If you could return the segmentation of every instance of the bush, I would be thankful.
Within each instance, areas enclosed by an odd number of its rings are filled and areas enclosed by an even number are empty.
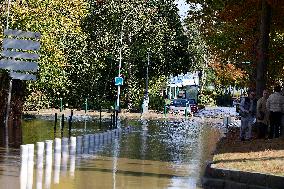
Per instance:
[[[149,104],[149,108],[155,110],[159,111],[163,111],[164,105],[164,101],[163,97],[159,95],[159,96],[150,95],[149,100],[150,100]]]
[[[216,105],[216,101],[214,99],[214,94],[209,94],[205,95],[207,94],[201,94],[203,95],[199,95],[199,100],[200,104],[211,106],[212,106]]]

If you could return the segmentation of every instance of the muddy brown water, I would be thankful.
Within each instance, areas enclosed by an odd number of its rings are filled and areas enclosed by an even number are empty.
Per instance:
[[[27,166],[21,163],[20,144],[35,144],[40,141],[51,140],[62,137],[69,137],[68,126],[67,121],[62,133],[60,129],[60,124],[58,122],[54,131],[54,121],[34,119],[32,120],[23,120],[16,123],[14,122],[6,129],[2,127],[0,131],[0,188],[19,189],[17,188],[56,189],[87,189],[91,188],[106,189],[168,189],[201,188],[200,179],[203,175],[206,161],[211,159],[211,154],[220,135],[218,130],[207,124],[197,123],[191,120],[187,121],[149,121],[143,120],[121,121],[121,126],[123,130],[127,126],[131,126],[131,132],[123,132],[119,137],[115,137],[106,141],[101,141],[80,152],[73,155],[65,153],[49,156],[50,160],[44,157],[43,167],[38,166],[36,154],[32,163]],[[109,122],[100,124],[95,121],[90,121],[86,122],[74,122],[72,125],[71,136],[77,136],[102,132],[108,129]]]

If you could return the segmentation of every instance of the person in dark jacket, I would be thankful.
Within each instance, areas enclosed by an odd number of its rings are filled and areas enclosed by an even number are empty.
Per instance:
[[[263,95],[257,102],[257,120],[258,138],[265,138],[267,133],[267,129],[269,124],[269,112],[267,110],[266,106],[266,102],[269,96],[269,94],[267,90],[263,90]]]
[[[240,138],[242,141],[247,140],[251,140],[252,136],[252,125],[254,122],[256,118],[256,115],[257,101],[255,97],[255,93],[253,90],[249,90],[248,93],[248,97],[246,97],[242,98],[240,105],[241,126],[240,131]]]

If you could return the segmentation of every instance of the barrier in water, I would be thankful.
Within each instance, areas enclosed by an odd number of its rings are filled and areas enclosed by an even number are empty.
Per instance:
[[[46,156],[45,161],[46,159],[45,164],[46,164],[45,167],[45,188],[50,188],[51,181],[52,165],[52,147],[53,141],[51,140],[47,140],[45,141],[46,149]]]
[[[43,171],[45,171],[44,188],[50,188],[51,184],[51,177],[53,174],[53,183],[58,184],[60,180],[60,174],[66,174],[68,166],[68,159],[70,158],[69,170],[70,176],[74,176],[75,170],[76,154],[92,154],[102,149],[104,145],[109,143],[116,138],[121,136],[122,132],[122,128],[116,128],[118,129],[109,130],[102,133],[91,134],[87,134],[83,136],[72,137],[68,138],[63,137],[62,139],[56,137],[53,142],[53,140],[46,140],[43,142],[36,142],[36,188],[43,188]],[[34,144],[29,144],[25,145],[21,145],[21,164],[20,183],[21,189],[33,189],[33,177],[34,159],[34,150],[35,152]],[[131,132],[133,128],[127,127],[123,132]],[[52,175],[53,159],[54,161],[54,172]]]
[[[44,142],[37,142],[36,145],[37,153],[36,170],[36,189],[41,189],[42,187],[43,173],[44,153]]]

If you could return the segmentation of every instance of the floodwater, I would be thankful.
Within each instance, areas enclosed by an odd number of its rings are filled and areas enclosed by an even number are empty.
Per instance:
[[[144,120],[130,121],[121,121],[119,125],[122,129],[121,132],[114,132],[106,138],[95,138],[101,135],[95,133],[102,133],[106,131],[109,123],[105,122],[101,124],[95,121],[81,122],[73,122],[71,132],[69,134],[67,121],[62,131],[60,122],[56,124],[56,130],[54,130],[55,122],[50,120],[37,120],[24,120],[11,123],[8,128],[2,128],[0,131],[0,184],[1,188],[17,189],[20,188],[30,189],[34,188],[39,189],[87,189],[91,188],[106,189],[166,189],[201,188],[200,179],[204,172],[206,160],[210,160],[211,154],[220,135],[217,129],[212,128],[210,125],[203,125],[192,120],[184,121],[148,121]],[[42,154],[38,153],[36,142],[43,142],[46,140],[53,140],[53,145],[55,149],[55,138],[68,137],[70,136],[77,137],[77,143],[76,147],[68,145],[64,147],[62,142],[61,151],[45,152]],[[35,150],[34,156],[29,154],[28,157],[21,154],[20,144],[35,144],[34,150]],[[82,141],[82,146],[78,142],[81,137]],[[89,134],[94,134],[92,140]],[[75,148],[77,151],[73,153]]]

